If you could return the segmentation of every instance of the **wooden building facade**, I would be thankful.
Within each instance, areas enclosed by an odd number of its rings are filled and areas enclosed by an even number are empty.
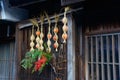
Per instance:
[[[68,34],[68,39],[66,44],[63,44],[62,41],[61,36],[59,41],[60,45],[59,50],[57,53],[53,51],[54,56],[55,56],[51,62],[51,65],[47,65],[44,70],[41,74],[35,73],[31,73],[30,70],[25,70],[20,66],[20,62],[23,57],[24,57],[26,52],[29,51],[30,47],[29,45],[30,41],[31,30],[32,24],[27,20],[22,21],[17,23],[18,24],[14,23],[11,24],[7,22],[2,26],[7,26],[6,29],[4,28],[7,32],[6,35],[8,34],[8,35],[7,39],[2,37],[0,39],[0,75],[0,80],[115,80],[120,80],[120,18],[119,11],[120,7],[119,4],[120,2],[115,0],[115,1],[112,0],[108,2],[99,0],[98,1],[90,0],[92,1],[86,0],[87,1],[71,0],[60,0],[63,1],[62,5],[65,6],[71,6],[73,9],[67,14],[68,20],[68,27],[69,25]],[[47,34],[47,28],[48,24],[47,21],[44,25],[44,33]],[[60,30],[59,35],[61,35],[62,31],[61,27],[63,24],[59,21],[58,25]],[[14,29],[9,29],[8,25],[13,26],[14,26]],[[50,14],[54,12],[54,10],[52,10],[48,12]],[[51,24],[54,25],[54,19]],[[32,15],[35,12],[31,12]],[[63,14],[59,14],[62,16],[63,18]],[[5,33],[1,33],[2,36]],[[56,64],[58,66],[53,66]],[[58,78],[56,79],[56,75]],[[54,17],[50,18],[53,19]],[[57,74],[55,72],[56,70]],[[29,7],[24,7],[27,8]],[[12,25],[15,24],[17,25]]]

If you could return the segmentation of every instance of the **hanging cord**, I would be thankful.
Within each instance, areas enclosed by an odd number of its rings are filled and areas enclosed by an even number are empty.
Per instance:
[[[48,38],[47,44],[48,48],[47,51],[50,52],[51,52],[51,43],[50,39],[52,38],[52,34],[51,36],[50,30],[51,22],[49,17],[47,13],[45,11],[45,14],[47,18],[49,24],[48,29],[47,39]]]
[[[34,25],[32,28],[32,34],[30,38],[31,43],[30,41],[30,48],[31,46],[30,51],[34,50],[34,46],[35,44],[34,43],[35,37],[33,33],[34,33]]]
[[[62,29],[63,29],[62,39],[63,37],[63,43],[66,43],[66,41],[68,37],[67,33],[68,29],[67,22],[68,24],[68,20],[66,15],[67,11],[71,8],[68,7],[65,7],[64,16],[62,20],[63,25]]]
[[[56,26],[55,24],[56,27],[59,20],[59,15],[55,14],[55,22]]]
[[[44,15],[40,15],[41,27],[41,31],[43,31],[43,25],[44,19]]]
[[[44,50],[43,43],[44,43],[43,38],[44,37],[43,28],[44,16],[45,15],[41,15],[40,17],[41,25],[41,30],[40,39],[40,43],[39,41],[40,45],[40,49],[43,50]]]
[[[50,30],[51,22],[49,17],[47,13],[45,12],[44,12],[47,18],[49,26],[48,30],[50,33]]]
[[[70,9],[70,7],[65,7],[64,9],[65,13],[64,11],[64,16],[65,18],[67,13]]]
[[[30,48],[31,46],[30,51],[32,51],[34,50],[34,44],[35,46],[34,39],[35,41],[34,30],[34,22],[32,28],[32,33],[30,39],[31,43],[30,41]],[[31,20],[30,20],[31,22],[33,21]]]
[[[37,27],[36,36],[37,34],[36,41],[36,49],[37,47],[40,51],[40,43],[39,45],[40,38],[40,34],[38,22],[34,17],[34,19],[30,19],[30,21],[31,21],[33,25]]]
[[[56,51],[58,51],[58,45],[59,47],[58,40],[58,35],[57,34],[59,30],[58,29],[57,25],[59,18],[59,17],[56,13],[55,15],[55,22],[54,33],[53,40],[55,41],[54,45],[53,45]]]
[[[30,19],[30,21],[34,26],[39,27],[37,20],[34,18],[32,19]]]

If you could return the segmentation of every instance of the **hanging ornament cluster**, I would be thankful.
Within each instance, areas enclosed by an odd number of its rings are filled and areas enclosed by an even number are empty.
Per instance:
[[[63,43],[66,43],[66,41],[68,37],[67,33],[68,29],[67,22],[68,24],[68,20],[66,14],[69,9],[69,7],[66,7],[65,9],[64,16],[62,20],[63,24],[64,24],[62,28],[63,30],[62,39],[63,37]]]
[[[42,15],[40,16],[41,28],[39,29],[38,21],[36,19],[32,19],[30,20],[33,24],[33,29],[35,25],[37,27],[36,36],[37,36],[36,39],[36,48],[38,48],[40,50],[44,50],[43,42],[44,44],[43,38],[44,36],[43,29],[44,15]],[[67,26],[68,21],[67,16],[66,17],[67,12],[69,9],[69,7],[66,7],[64,11],[64,16],[62,20],[63,26],[62,28],[63,32],[62,36],[63,42],[64,43],[66,43],[66,41],[68,37],[67,33],[68,29],[68,24]],[[59,16],[57,15],[55,15],[55,24],[53,32],[54,32],[53,38],[54,42],[53,46],[55,49],[55,51],[58,51],[59,44],[58,41],[58,34],[59,28],[58,30],[57,24],[59,20]],[[51,30],[52,32],[51,27],[51,22],[49,17],[47,13],[45,11],[45,15],[47,18],[48,22],[48,26],[47,41],[47,45],[48,49],[47,47],[48,52],[51,52],[51,39],[52,37]],[[31,40],[30,38],[31,41],[30,46],[31,47],[30,51],[33,50],[34,50],[34,45],[35,45],[34,41],[35,37],[33,33],[35,31],[32,30]]]
[[[44,16],[41,16],[40,21],[41,19],[41,29],[39,29],[38,21],[35,19],[30,19],[30,20],[33,24],[32,30],[32,34],[30,38],[30,42],[31,40],[30,45],[30,51],[29,51],[25,54],[25,58],[21,60],[21,65],[24,69],[28,70],[26,69],[31,69],[32,67],[32,73],[35,72],[39,71],[37,72],[41,73],[44,68],[50,61],[52,57],[52,54],[49,52],[43,49],[48,47],[44,46],[43,45],[43,36],[44,38],[43,29],[43,22]],[[34,30],[35,25],[37,27],[37,31],[35,32],[36,34],[36,39],[34,33],[35,28]],[[36,47],[35,45],[36,43]],[[34,48],[35,47],[37,48]]]
[[[53,44],[55,51],[58,51],[59,44],[58,41],[58,33],[60,28],[58,28],[58,26],[59,16],[57,15],[55,15],[55,23],[53,31],[52,29],[51,26],[51,22],[49,17],[47,13],[45,11],[45,15],[42,15],[41,15],[39,20],[40,20],[39,22],[37,20],[39,19],[30,19],[31,23],[33,24],[32,29],[32,33],[30,37],[30,51],[26,53],[25,57],[21,62],[21,64],[24,69],[28,69],[33,68],[32,72],[36,71],[40,71],[41,72],[45,66],[46,65],[49,63],[52,57],[51,51],[52,47],[51,49],[52,42],[54,43]],[[63,32],[62,37],[64,43],[66,43],[67,38],[68,36],[67,34],[68,28],[67,24],[68,22],[66,14],[69,9],[68,7],[66,8],[65,9],[64,16],[62,20],[63,26],[62,28]],[[43,31],[44,17],[45,17],[46,15],[46,17],[48,21],[48,31],[46,37],[45,34]],[[47,41],[46,42],[44,41],[44,37],[48,38],[47,39]],[[52,30],[53,32],[54,32],[53,37],[52,36],[51,32]],[[35,28],[36,29],[35,27],[37,27],[37,29],[35,33],[34,32]],[[38,22],[39,23],[40,22],[40,28],[39,26]],[[45,46],[44,42],[45,43],[47,43]],[[53,39],[53,41],[52,40],[50,39]],[[34,35],[35,34],[37,35]]]

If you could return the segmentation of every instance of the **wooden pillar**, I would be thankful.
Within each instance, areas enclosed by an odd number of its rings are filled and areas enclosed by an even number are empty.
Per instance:
[[[15,42],[16,40],[16,55],[17,53],[16,57],[17,71],[17,79],[15,80],[21,80],[19,79],[20,77],[19,78],[20,73],[20,63],[21,57],[22,49],[21,45],[22,47],[22,42],[23,36],[21,35],[23,35],[22,31],[19,30],[17,26],[16,29],[16,37],[15,35],[16,39]]]
[[[74,21],[71,14],[69,14],[68,17],[68,34],[67,47],[67,80],[75,80],[75,26]]]

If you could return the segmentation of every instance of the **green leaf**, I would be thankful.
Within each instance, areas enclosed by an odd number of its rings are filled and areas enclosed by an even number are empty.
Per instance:
[[[36,71],[33,69],[32,72],[33,73]]]
[[[47,60],[45,64],[40,68],[39,73],[41,73],[46,65],[48,65],[48,64],[52,58],[52,53],[47,52],[46,50],[43,51],[36,49],[35,50],[27,52],[26,51],[25,58],[22,59],[20,63],[21,63],[21,65],[25,70],[30,69],[32,69],[32,74],[35,70],[34,67],[33,67],[35,63],[38,59],[40,57],[43,55],[47,58]],[[47,44],[44,44],[44,47],[47,48]]]
[[[20,64],[21,62],[21,64],[25,62],[25,59],[22,59],[24,60],[21,60]]]
[[[20,65],[26,70],[27,70],[27,66],[23,64],[24,65]]]

